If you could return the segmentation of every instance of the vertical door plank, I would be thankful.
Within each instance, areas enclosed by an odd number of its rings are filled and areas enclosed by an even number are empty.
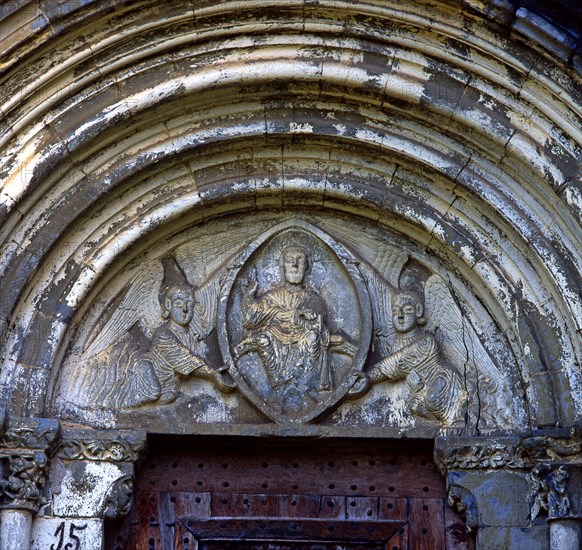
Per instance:
[[[467,531],[465,524],[462,520],[459,515],[454,512],[446,503],[444,507],[445,519],[445,532],[446,550],[474,550],[475,546],[474,538]]]
[[[159,522],[158,493],[154,492],[144,491],[136,495],[136,508],[138,512],[138,522],[136,532],[136,549],[162,550]]]
[[[196,550],[197,545],[193,537],[186,527],[182,522],[178,520],[175,525],[174,530],[174,537],[173,546],[167,547],[175,550]]]
[[[165,491],[159,493],[158,503],[159,515],[158,519],[160,532],[161,544],[162,548],[173,548],[175,538],[174,533],[176,520],[173,500],[175,500],[171,492]]]
[[[411,548],[421,550],[441,550],[445,548],[444,531],[444,511],[443,500],[439,499],[420,499],[412,498],[409,502],[409,521],[411,526],[410,537],[410,542]]]

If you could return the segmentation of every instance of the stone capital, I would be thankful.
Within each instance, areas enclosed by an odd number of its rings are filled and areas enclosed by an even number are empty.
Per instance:
[[[146,433],[141,431],[74,429],[65,429],[51,468],[51,484],[52,499],[47,511],[48,515],[56,517],[113,519],[127,514],[133,503],[133,477],[135,466],[145,454],[146,444]]]
[[[10,417],[3,422],[0,417],[0,452],[7,453],[21,450],[36,451],[43,451],[50,457],[59,441],[60,433],[60,426],[58,421],[53,419]]]
[[[48,470],[49,457],[52,453],[58,441],[60,430],[58,421],[38,418],[10,418],[6,420],[4,416],[0,440],[0,463],[2,476],[0,480],[0,509],[21,509],[36,512],[43,503],[43,492]]]
[[[540,464],[582,464],[582,435],[577,428],[553,428],[545,430],[534,430],[530,432],[508,436],[474,436],[442,435],[435,440],[434,461],[444,475],[451,470],[464,470],[531,469]]]
[[[434,460],[443,475],[453,470],[481,470],[518,469],[527,467],[528,459],[520,445],[520,438],[513,436],[477,437],[451,436],[447,437],[443,436],[435,440]]]
[[[450,504],[465,517],[468,531],[475,532],[480,526],[500,524],[505,521],[516,521],[507,528],[515,528],[529,524],[531,528],[537,518],[544,518],[549,522],[579,519],[582,515],[580,504],[582,500],[582,438],[579,430],[572,428],[553,428],[509,436],[475,436],[443,435],[435,440],[434,460],[446,480]],[[503,502],[512,511],[510,520],[496,516],[498,506],[491,506],[492,494],[496,503]],[[512,495],[528,495],[517,500]]]

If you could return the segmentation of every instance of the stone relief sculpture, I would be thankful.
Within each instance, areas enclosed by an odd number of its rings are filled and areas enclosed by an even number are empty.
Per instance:
[[[156,329],[152,338],[152,343],[149,355],[153,363],[155,373],[160,385],[160,394],[157,400],[159,404],[171,403],[176,400],[180,389],[180,380],[179,375],[194,376],[211,380],[219,390],[227,392],[234,390],[234,385],[230,384],[222,375],[226,368],[212,369],[203,358],[207,352],[206,346],[200,334],[193,329],[191,323],[193,319],[195,304],[195,293],[189,285],[171,286],[165,293],[163,316],[166,320]]]
[[[568,484],[569,474],[564,466],[559,466],[552,471],[549,476],[549,487],[548,500],[549,518],[560,518],[567,517],[571,512],[571,504],[568,492]]]
[[[343,345],[353,356],[355,349],[340,336],[331,334],[327,325],[327,306],[319,294],[304,283],[309,266],[309,255],[302,246],[290,245],[282,250],[282,260],[284,279],[283,283],[257,297],[257,280],[252,280],[243,285],[244,291],[242,302],[243,326],[250,335],[235,347],[235,359],[240,359],[245,353],[258,352],[272,390],[280,394],[285,411],[295,411],[301,408],[303,400],[307,397],[314,400],[318,400],[318,393],[332,390],[332,376],[328,349]]]
[[[37,509],[42,500],[42,486],[48,470],[48,460],[43,453],[38,453],[27,455],[23,455],[15,453],[9,455],[6,459],[8,467],[6,469],[8,474],[7,479],[0,479],[0,501],[4,507],[16,507],[33,509]]]
[[[419,296],[409,291],[398,291],[393,294],[391,302],[392,324],[394,330],[393,351],[370,369],[366,374],[371,383],[404,380],[410,392],[409,410],[415,415],[431,420],[435,419],[447,425],[452,424],[459,416],[460,409],[466,398],[466,393],[459,373],[445,361],[441,349],[434,336],[421,327],[426,324],[423,305]]]
[[[486,428],[509,422],[511,393],[505,390],[507,383],[464,314],[450,283],[414,258],[396,241],[381,240],[381,232],[363,232],[332,218],[315,225],[297,217],[281,222],[274,218],[260,225],[238,223],[192,238],[186,238],[133,271],[95,307],[69,359],[53,404],[56,413],[103,427],[113,426],[119,417],[128,425],[144,414],[164,432],[163,417],[187,427],[189,422],[258,422],[294,426],[323,421],[335,426],[371,425],[410,428],[417,426]],[[238,389],[232,398],[225,395]]]
[[[232,374],[239,388],[263,413],[280,423],[304,423],[316,417],[344,397],[361,370],[367,351],[370,335],[369,304],[363,281],[351,261],[346,250],[329,236],[313,226],[294,223],[277,227],[251,244],[241,259],[241,270],[232,274],[220,314],[227,329],[220,341],[223,356],[229,358]]]
[[[431,421],[437,421],[446,426],[460,425],[467,421],[467,415],[472,407],[479,409],[473,413],[475,417],[484,416],[484,403],[467,400],[470,393],[480,399],[476,381],[462,371],[469,364],[468,345],[481,347],[480,382],[490,392],[495,391],[495,380],[500,379],[501,374],[483,349],[471,328],[465,325],[458,307],[443,280],[437,275],[430,275],[424,286],[426,308],[417,292],[398,289],[384,279],[367,262],[361,262],[360,268],[367,282],[373,307],[375,343],[382,358],[369,368],[354,385],[350,393],[356,396],[366,392],[371,384],[404,382],[408,390],[408,407],[411,415]]]
[[[161,265],[156,265],[147,275],[131,284],[121,302],[80,359],[86,362],[85,376],[80,381],[77,396],[84,406],[95,408],[133,409],[148,404],[162,405],[171,403],[178,398],[183,376],[210,380],[219,391],[228,392],[235,388],[224,367],[212,368],[207,362],[208,348],[204,340],[214,329],[213,318],[220,280],[218,274],[195,292],[173,257],[166,257]],[[158,299],[156,304],[154,288],[159,288]]]
[[[571,503],[568,488],[569,475],[567,469],[562,465],[553,468],[548,465],[539,465],[530,472],[530,488],[529,493],[531,516],[532,521],[539,515],[542,510],[545,510],[549,518],[561,518],[568,517],[571,513]]]

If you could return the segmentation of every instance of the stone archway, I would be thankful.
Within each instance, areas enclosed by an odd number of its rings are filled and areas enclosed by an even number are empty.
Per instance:
[[[11,529],[24,534],[38,507],[50,456],[48,503],[34,525],[36,542],[87,536],[98,546],[102,519],[127,509],[133,465],[146,430],[153,433],[231,434],[243,429],[276,437],[293,429],[303,436],[349,437],[353,429],[377,438],[419,437],[437,440],[437,457],[456,504],[479,526],[482,547],[508,537],[542,549],[547,540],[546,514],[554,533],[579,531],[576,493],[552,506],[559,487],[578,487],[580,396],[580,147],[578,41],[565,22],[578,16],[563,3],[549,11],[533,1],[527,10],[511,3],[326,2],[246,2],[171,2],[163,13],[158,2],[93,1],[77,3],[8,3],[0,12],[7,45],[0,55],[3,126],[0,250],[1,399],[8,415],[2,442],[4,546]],[[300,354],[279,338],[270,352],[259,344],[275,333],[272,324],[239,319],[261,295],[283,287],[266,235],[281,223],[294,224],[317,268],[304,279],[312,292],[309,313],[322,321],[302,337]],[[165,301],[174,302],[172,288],[186,282],[199,293],[196,341],[184,346],[205,365],[191,364],[178,375],[164,373]],[[395,364],[397,353],[411,357],[395,336],[389,316],[398,290],[414,290],[425,321],[410,341],[433,347],[430,371],[416,377]],[[283,351],[315,370],[332,373],[330,398],[309,377],[295,377],[293,395],[278,393],[279,374],[251,375]],[[484,487],[509,484],[520,498],[513,521],[485,505]],[[104,479],[89,507],[81,497],[98,476]],[[244,289],[257,271],[258,294],[243,304]],[[256,349],[237,359],[235,348],[245,341]],[[315,294],[325,303],[323,309],[312,306]]]

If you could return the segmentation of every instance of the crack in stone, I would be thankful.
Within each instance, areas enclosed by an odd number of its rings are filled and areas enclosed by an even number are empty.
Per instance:
[[[470,75],[464,87],[462,92],[459,96],[454,106],[447,122],[447,128],[449,128],[454,117],[457,111],[458,106],[465,94],[467,89],[472,82],[474,76]]]
[[[467,344],[467,336],[464,317],[461,313],[462,341],[465,352],[465,361],[463,366],[464,386],[468,396],[469,396],[472,389],[469,384],[469,376],[468,372],[470,364],[470,358],[469,347]],[[481,418],[481,411],[482,405],[478,371],[475,365],[475,394],[477,401],[477,416],[475,424],[475,433],[479,436],[479,426]],[[449,275],[448,280],[448,285],[453,299],[460,312],[462,311],[451,280]],[[468,404],[465,422],[466,426],[470,418],[469,413],[469,404]]]

